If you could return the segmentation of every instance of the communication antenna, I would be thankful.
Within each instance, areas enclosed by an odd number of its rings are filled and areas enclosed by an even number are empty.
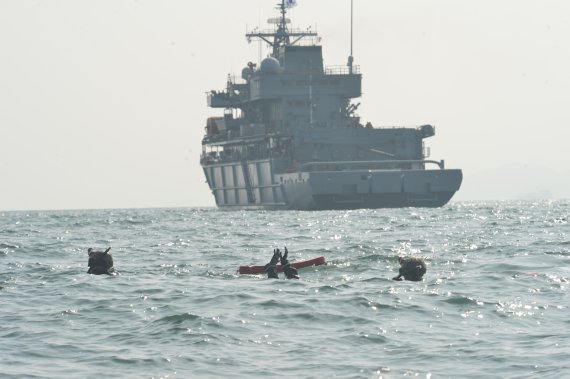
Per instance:
[[[347,64],[349,68],[349,74],[353,73],[353,22],[353,0],[351,0],[350,25],[350,54],[348,58],[348,62]]]

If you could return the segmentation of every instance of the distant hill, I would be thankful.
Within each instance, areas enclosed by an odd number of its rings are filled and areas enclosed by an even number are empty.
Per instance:
[[[570,199],[570,171],[564,172],[558,172],[549,168],[527,165],[508,165],[495,169],[478,172],[463,171],[464,178],[461,188],[453,198],[455,200],[507,200],[540,199]]]

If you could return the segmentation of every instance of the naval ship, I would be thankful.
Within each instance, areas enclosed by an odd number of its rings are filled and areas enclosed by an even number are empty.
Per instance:
[[[244,64],[240,81],[228,75],[226,89],[210,91],[207,95],[208,107],[221,109],[219,115],[207,118],[200,162],[218,207],[239,209],[248,208],[295,210],[317,210],[408,207],[441,207],[449,201],[462,183],[461,169],[445,169],[443,161],[427,160],[424,139],[434,136],[435,128],[428,124],[415,127],[375,127],[370,123],[362,124],[357,112],[359,105],[352,100],[361,97],[362,75],[352,56],[352,46],[347,65],[328,67],[323,64],[322,48],[317,32],[292,28],[287,13],[293,0],[281,0],[277,7],[279,17],[269,19],[270,29],[246,32],[247,41],[257,40],[269,45],[270,54],[258,63],[250,62]]]

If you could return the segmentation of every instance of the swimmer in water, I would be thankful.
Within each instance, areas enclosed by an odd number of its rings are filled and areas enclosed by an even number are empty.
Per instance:
[[[111,254],[108,254],[112,247],[108,247],[105,251],[96,251],[90,247],[88,250],[88,257],[89,255],[88,264],[89,269],[86,273],[98,275],[103,274],[114,275],[113,259]]]
[[[290,264],[287,258],[288,254],[288,251],[286,247],[284,248],[285,252],[280,258],[281,264],[283,266],[283,270],[287,279],[299,279],[299,277],[297,269]]]
[[[268,276],[268,278],[274,279],[278,279],[277,268],[276,266],[281,256],[279,249],[274,249],[274,252],[270,262],[265,265],[265,272],[267,272]]]
[[[425,262],[423,258],[419,257],[398,257],[398,261],[401,266],[399,270],[399,275],[393,278],[393,280],[401,281],[403,276],[405,280],[412,281],[421,281],[423,276],[427,271]]]

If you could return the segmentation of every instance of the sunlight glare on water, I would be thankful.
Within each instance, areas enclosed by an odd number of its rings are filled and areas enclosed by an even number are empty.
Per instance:
[[[525,377],[558,378],[570,376],[570,369],[566,362],[570,349],[568,312],[570,272],[569,202],[561,201],[452,203],[443,208],[304,212],[222,211],[215,209],[157,209],[15,212],[0,212],[0,270],[2,378],[99,378],[103,368],[106,377],[145,377],[149,378],[226,377],[380,378],[387,377]],[[261,275],[240,275],[235,271],[242,265],[268,263],[274,248],[288,247],[291,261],[324,256],[328,265],[300,269],[301,280],[270,280]],[[111,247],[118,276],[87,275],[87,248]],[[428,270],[422,282],[399,282],[391,280],[398,272],[397,256],[425,256]]]

